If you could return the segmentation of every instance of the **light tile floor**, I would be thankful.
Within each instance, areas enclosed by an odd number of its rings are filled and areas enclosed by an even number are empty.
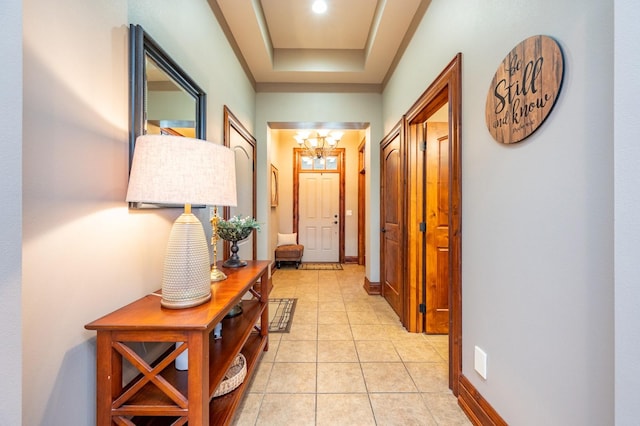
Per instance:
[[[287,269],[276,270],[273,275],[274,287],[270,297],[298,298],[290,333],[270,334],[270,350],[263,355],[235,421],[235,425],[342,425],[471,425],[448,388],[448,337],[409,333],[403,328],[394,312],[382,296],[368,296],[363,288],[364,268],[356,265],[344,265],[343,271],[314,271]]]

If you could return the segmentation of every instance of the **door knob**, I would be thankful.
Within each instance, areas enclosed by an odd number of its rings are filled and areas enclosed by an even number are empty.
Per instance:
[[[384,233],[386,233],[386,229],[385,228],[381,228],[381,232]]]

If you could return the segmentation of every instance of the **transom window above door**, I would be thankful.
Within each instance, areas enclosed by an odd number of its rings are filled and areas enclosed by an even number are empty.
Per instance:
[[[309,171],[330,170],[334,171],[338,170],[338,156],[329,156],[321,158],[316,158],[308,156],[302,156],[301,158],[300,169],[303,170]]]

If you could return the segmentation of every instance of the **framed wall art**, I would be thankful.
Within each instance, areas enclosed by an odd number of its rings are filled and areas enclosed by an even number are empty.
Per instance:
[[[505,144],[512,144],[522,141],[536,131],[549,115],[558,97],[562,83],[564,71],[564,64],[562,52],[557,42],[549,36],[537,35],[525,39],[512,49],[499,66],[491,82],[487,96],[485,112],[487,128],[496,141]]]
[[[277,207],[279,198],[278,187],[279,182],[278,179],[278,169],[271,163],[271,207]]]

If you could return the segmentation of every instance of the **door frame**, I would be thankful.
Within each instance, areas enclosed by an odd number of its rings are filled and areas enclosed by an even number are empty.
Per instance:
[[[455,396],[459,395],[459,382],[462,375],[462,287],[461,276],[462,266],[461,251],[462,185],[461,176],[462,160],[461,156],[462,100],[462,54],[458,53],[419,98],[409,110],[404,119],[405,133],[409,139],[410,126],[425,119],[435,111],[434,106],[438,104],[442,105],[442,95],[446,93],[446,100],[449,104],[449,134],[450,138],[449,153],[449,178],[450,186],[449,209],[449,233],[450,249],[449,270],[450,274],[449,293],[449,386]],[[415,314],[413,318],[415,331],[422,331],[417,329],[422,320],[419,308],[422,290],[420,286],[416,286],[417,291],[410,296],[409,310]]]
[[[359,164],[358,175],[358,237],[358,265],[366,265],[365,248],[366,216],[365,212],[366,206],[366,169],[365,165],[366,143],[366,139],[363,139],[358,147]]]
[[[293,232],[298,234],[299,220],[299,173],[339,173],[339,232],[339,263],[345,263],[345,166],[345,148],[337,148],[331,151],[330,155],[338,156],[338,170],[302,170],[301,164],[304,150],[300,148],[294,148],[293,187]]]
[[[223,110],[223,145],[230,148],[231,138],[231,132],[232,128],[236,132],[252,147],[252,156],[253,160],[252,175],[253,188],[252,201],[252,217],[256,217],[257,206],[256,205],[256,140],[225,104]],[[223,241],[223,259],[229,258],[231,254],[230,249],[231,244],[227,241]],[[252,259],[257,259],[257,239],[254,230],[254,234],[252,250]],[[223,209],[223,216],[225,220],[229,219],[231,209],[227,205]]]

